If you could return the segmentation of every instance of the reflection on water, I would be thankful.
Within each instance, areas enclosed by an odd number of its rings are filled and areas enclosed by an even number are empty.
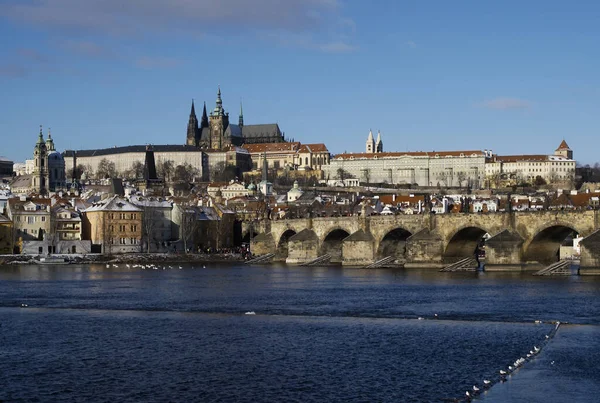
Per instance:
[[[0,396],[5,401],[276,401],[436,401],[464,396],[464,391],[486,379],[498,379],[498,372],[541,341],[553,326],[533,322],[557,320],[580,325],[565,325],[533,361],[479,397],[485,402],[534,402],[594,401],[600,390],[598,339],[599,335],[600,281],[594,277],[548,278],[519,273],[440,273],[434,270],[364,270],[335,267],[254,267],[206,264],[206,268],[183,265],[183,269],[147,270],[88,265],[0,267]],[[252,310],[258,315],[243,315]]]

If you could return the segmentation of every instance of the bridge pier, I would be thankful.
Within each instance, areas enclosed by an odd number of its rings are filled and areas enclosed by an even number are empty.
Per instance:
[[[579,275],[600,275],[600,230],[597,230],[587,237],[580,241],[580,245],[581,253]]]
[[[406,239],[406,262],[404,266],[406,268],[431,268],[438,269],[444,267],[443,260],[443,240],[438,234],[425,228]]]
[[[288,242],[288,255],[286,259],[286,264],[302,264],[312,261],[318,257],[319,249],[319,238],[312,229],[306,228],[290,238]]]
[[[509,230],[504,230],[488,239],[485,244],[485,271],[518,271],[522,270],[526,267],[522,262],[522,246],[524,242],[520,235]]]
[[[271,253],[275,253],[276,249],[275,241],[271,233],[260,233],[254,237],[250,241],[250,249],[253,255],[257,256],[264,255]]]
[[[342,249],[342,266],[365,266],[371,264],[375,261],[375,240],[372,234],[368,231],[360,229],[343,240]]]

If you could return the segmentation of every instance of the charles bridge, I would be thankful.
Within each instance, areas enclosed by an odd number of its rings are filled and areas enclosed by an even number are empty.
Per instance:
[[[437,214],[430,213],[410,215],[323,217],[298,219],[266,220],[245,224],[243,229],[255,255],[274,253],[274,260],[295,264],[307,263],[328,254],[331,262],[351,266],[365,266],[385,257],[394,257],[396,262],[408,267],[440,267],[467,257],[472,257],[477,245],[487,232],[491,237],[486,241],[486,270],[534,270],[557,260],[560,245],[569,235],[585,237],[581,242],[581,274],[600,274],[600,215],[598,210],[558,211]]]

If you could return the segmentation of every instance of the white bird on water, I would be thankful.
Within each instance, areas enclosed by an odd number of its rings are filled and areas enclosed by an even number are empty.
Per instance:
[[[486,379],[483,380],[484,385],[489,386],[491,383],[491,381]]]
[[[255,315],[257,314],[253,311],[249,311],[244,314],[246,315]]]
[[[106,264],[106,268],[110,268],[110,264]]]
[[[501,370],[499,371],[500,375],[502,375],[503,376],[507,374],[507,372],[503,370]]]
[[[477,393],[480,391],[480,387],[479,389],[476,385],[473,385],[473,390],[476,394]]]

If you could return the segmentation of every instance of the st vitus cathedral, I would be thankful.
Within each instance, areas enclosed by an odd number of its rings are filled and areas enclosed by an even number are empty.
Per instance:
[[[240,146],[244,144],[265,143],[276,143],[285,142],[284,135],[280,130],[278,124],[268,124],[246,125],[244,123],[243,113],[241,103],[238,125],[230,123],[229,113],[224,111],[220,88],[219,86],[215,107],[208,115],[205,102],[200,123],[197,118],[193,100],[189,118],[187,130],[186,144],[196,146],[204,149],[219,150],[232,146]]]

